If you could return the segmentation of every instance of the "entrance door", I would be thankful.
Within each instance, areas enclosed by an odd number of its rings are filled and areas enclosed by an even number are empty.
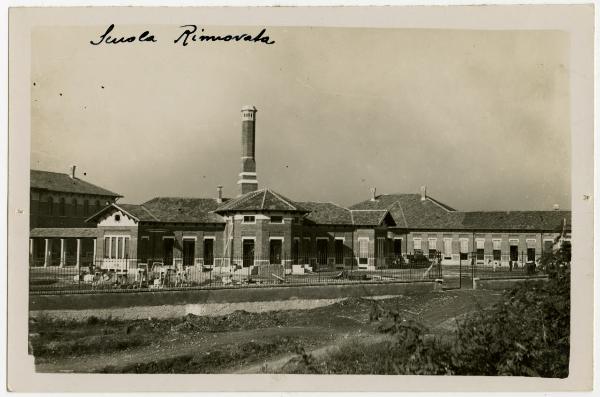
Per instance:
[[[174,239],[172,238],[166,238],[163,240],[164,246],[164,261],[163,261],[165,266],[172,266],[173,262],[173,257]]]
[[[282,254],[282,240],[276,239],[272,240],[270,240],[270,263],[273,264],[281,264]]]
[[[242,241],[243,267],[248,267],[253,266],[254,262],[255,243],[253,239],[245,239]]]
[[[184,239],[182,244],[183,258],[183,265],[186,266],[192,266],[194,265],[195,253],[195,240],[191,239]]]
[[[60,265],[61,253],[61,240],[57,238],[51,238],[53,239],[49,239],[49,244],[50,256],[49,265],[52,266],[58,266]]]
[[[212,267],[214,263],[214,240],[212,239],[204,239],[204,245],[203,256],[204,266],[210,266]]]
[[[513,261],[518,261],[518,246],[516,245],[511,245],[510,248],[510,260]]]

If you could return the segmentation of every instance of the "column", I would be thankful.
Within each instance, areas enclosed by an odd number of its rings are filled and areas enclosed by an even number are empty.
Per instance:
[[[44,267],[47,267],[48,265],[49,247],[49,239],[46,238],[45,241],[44,262]]]
[[[61,238],[60,243],[61,241],[60,248],[60,263],[59,267],[63,267],[65,263],[65,239],[63,238]]]
[[[32,266],[36,263],[34,263],[35,258],[33,258],[33,245],[34,243],[32,238],[30,238],[29,241],[29,256],[30,260],[29,262],[30,266]]]
[[[76,249],[76,266],[78,270],[80,266],[80,261],[81,243],[81,239],[79,238],[76,239],[77,244]]]
[[[92,266],[95,267],[96,265],[96,248],[97,238],[94,238],[93,243],[93,253]]]

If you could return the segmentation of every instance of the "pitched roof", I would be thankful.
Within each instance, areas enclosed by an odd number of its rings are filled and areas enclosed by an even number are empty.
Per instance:
[[[439,229],[472,230],[556,230],[562,228],[563,219],[567,219],[567,225],[570,229],[571,211],[482,211],[466,212],[458,211],[430,197],[421,200],[420,194],[391,194],[377,196],[375,201],[369,200],[350,206],[350,210],[361,210],[388,209],[397,226],[409,229]]]
[[[335,225],[352,225],[352,218],[350,210],[330,202],[299,202],[300,205],[310,211],[304,218],[308,222],[316,224]]]
[[[276,211],[300,212],[304,213],[309,212],[299,204],[267,188],[259,190],[247,193],[237,198],[229,200],[214,210],[217,213],[224,213],[238,211],[263,211],[267,210]]]
[[[217,214],[212,212],[220,205],[215,198],[192,198],[170,197],[156,197],[142,204],[142,207],[161,222],[194,223],[224,223],[223,218]]]
[[[371,226],[377,226],[381,224],[385,218],[389,213],[389,210],[351,210],[352,222],[354,225]]]
[[[571,211],[478,211],[476,212],[464,212],[462,222],[463,228],[474,229],[515,230],[560,230],[565,219],[568,227],[570,229]]]
[[[97,237],[99,229],[95,228],[35,228],[30,231],[30,237],[33,238],[39,237],[40,238],[84,238],[88,237],[93,238]]]
[[[375,200],[367,200],[348,207],[352,210],[388,210],[397,226],[407,228],[452,228],[459,227],[460,223],[455,214],[454,209],[436,200],[426,197],[425,200],[421,200],[421,194],[391,194],[377,196]]]
[[[120,195],[108,190],[85,181],[77,177],[73,178],[67,174],[36,170],[30,170],[30,188],[41,189],[60,192],[86,194],[114,197],[123,197]]]
[[[184,223],[225,223],[222,217],[212,212],[218,205],[216,199],[210,198],[192,198],[170,197],[156,197],[140,205],[136,204],[111,204],[90,217],[86,221],[91,221],[97,219],[101,215],[113,209],[118,209],[133,217],[136,221],[147,222]]]

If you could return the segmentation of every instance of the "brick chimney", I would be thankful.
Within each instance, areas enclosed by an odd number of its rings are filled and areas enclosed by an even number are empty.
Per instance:
[[[421,201],[425,201],[427,196],[426,189],[427,189],[425,185],[424,185],[420,187]]]
[[[219,185],[218,187],[217,185],[217,200],[216,198],[217,203],[221,203],[223,202],[222,191],[223,186]]]
[[[76,171],[76,165],[72,165],[70,168],[71,174],[70,172],[70,177],[73,179],[75,179]]]
[[[255,152],[255,131],[256,115],[257,109],[253,106],[243,106],[241,110],[242,116],[242,141],[241,164],[241,171],[239,175],[239,179],[237,183],[240,185],[240,195],[241,195],[258,190],[258,184],[256,171]]]

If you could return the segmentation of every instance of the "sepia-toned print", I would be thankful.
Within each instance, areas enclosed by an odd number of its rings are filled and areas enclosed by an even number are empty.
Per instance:
[[[562,380],[573,376],[571,294],[572,250],[577,250],[573,207],[572,52],[569,32],[558,30],[397,28],[210,24],[190,17],[189,23],[41,25],[31,29],[28,267],[28,271],[27,350],[37,374],[93,374],[110,378],[111,374],[389,375],[517,377]]]

